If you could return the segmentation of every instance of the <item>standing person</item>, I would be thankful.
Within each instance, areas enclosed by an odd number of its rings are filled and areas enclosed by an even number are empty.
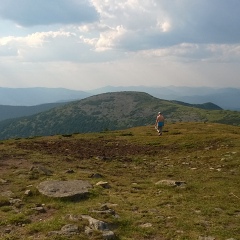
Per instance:
[[[158,114],[156,120],[155,126],[156,126],[158,133],[159,131],[159,136],[163,135],[162,134],[162,130],[164,125],[164,117],[161,112],[158,112]]]

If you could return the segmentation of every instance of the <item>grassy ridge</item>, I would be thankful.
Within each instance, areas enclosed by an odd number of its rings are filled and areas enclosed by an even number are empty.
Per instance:
[[[2,141],[0,147],[1,192],[12,191],[15,198],[20,199],[21,203],[9,204],[7,197],[0,196],[0,225],[1,239],[30,239],[102,239],[100,234],[96,232],[91,238],[87,237],[83,232],[87,222],[80,221],[76,223],[82,231],[80,235],[70,237],[58,236],[47,236],[48,231],[58,230],[64,225],[71,222],[65,216],[86,214],[110,223],[118,239],[126,240],[139,239],[197,239],[201,237],[214,237],[218,239],[238,239],[240,232],[239,220],[240,182],[240,147],[240,127],[210,123],[177,123],[165,125],[163,137],[158,137],[153,125],[122,130],[97,133],[80,134]],[[44,197],[37,192],[36,187],[40,182],[47,179],[56,179],[60,180],[81,179],[90,181],[94,186],[89,198],[78,203],[51,199]],[[53,176],[47,176],[29,171],[32,165],[43,165],[53,171]],[[91,210],[98,209],[103,204],[111,204],[118,217],[107,214],[104,215]],[[169,186],[162,184],[155,184],[162,180],[173,180],[186,182],[181,186]],[[36,213],[32,208],[37,204],[43,204],[47,210],[46,213]],[[112,188],[104,189],[94,185],[100,180],[107,181]],[[102,175],[101,179],[89,178],[92,173],[98,173]],[[32,195],[27,197],[24,193],[27,189],[31,189]],[[72,175],[65,172],[69,169],[73,169]],[[4,231],[10,228],[10,234]]]

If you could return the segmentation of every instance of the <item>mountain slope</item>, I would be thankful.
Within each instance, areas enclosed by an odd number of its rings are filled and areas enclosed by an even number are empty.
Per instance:
[[[168,122],[194,122],[199,121],[203,122],[207,121],[238,125],[240,124],[240,113],[236,112],[220,110],[207,110],[175,103],[170,101],[162,100],[145,93],[139,92],[116,92],[97,95],[78,101],[72,102],[63,106],[52,109],[48,111],[24,118],[4,121],[0,122],[0,139],[35,136],[40,135],[70,134],[78,132],[97,132],[107,130],[125,129],[135,126],[154,125],[157,112],[162,111]]]

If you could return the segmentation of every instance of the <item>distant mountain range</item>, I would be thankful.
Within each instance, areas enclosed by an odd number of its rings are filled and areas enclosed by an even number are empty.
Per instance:
[[[34,115],[17,119],[10,119],[0,122],[0,139],[17,138],[36,136],[41,136],[61,134],[68,134],[90,132],[98,132],[102,131],[124,129],[137,126],[154,125],[157,112],[162,110],[167,122],[211,122],[235,125],[240,126],[240,112],[236,111],[223,110],[211,103],[201,105],[197,104],[193,105],[181,102],[164,100],[154,97],[146,93],[140,92],[133,92],[127,91],[125,92],[115,92],[95,95],[81,100],[71,102]]]
[[[89,96],[93,94],[91,94],[83,91],[64,89],[65,88],[39,88],[41,87],[33,88],[1,88],[0,86],[0,105],[24,106],[31,106],[44,104],[48,103],[65,102],[69,101],[78,100]]]
[[[234,88],[220,88],[198,87],[175,87],[177,86],[159,87],[133,86],[127,87],[120,87],[106,86],[106,87],[88,91],[71,90],[62,88],[0,88],[0,105],[23,106],[31,106],[44,104],[48,103],[65,102],[83,99],[87,97],[102,93],[126,91],[133,91],[144,92],[161,99],[170,100],[175,100],[191,104],[201,104],[205,103],[210,102],[224,109],[235,110],[240,110],[240,89]]]
[[[52,103],[44,104],[33,106],[14,106],[4,105],[0,105],[0,121],[2,121],[8,119],[17,118],[25,116],[29,116],[42,112],[46,111],[53,108],[67,104],[67,102],[63,102],[59,103]]]

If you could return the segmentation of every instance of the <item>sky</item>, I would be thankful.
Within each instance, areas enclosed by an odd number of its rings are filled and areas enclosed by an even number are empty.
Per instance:
[[[79,90],[90,90],[110,85],[115,86],[185,86],[196,87],[200,86],[217,87],[229,87],[240,88],[240,0],[234,0],[16,0],[0,0],[0,87],[20,88],[24,87],[60,87]]]

